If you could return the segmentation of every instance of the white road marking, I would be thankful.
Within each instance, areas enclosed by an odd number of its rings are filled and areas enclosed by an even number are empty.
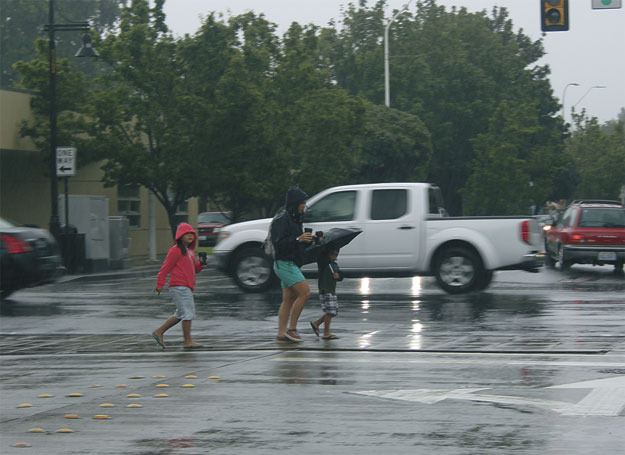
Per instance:
[[[489,390],[485,388],[463,388],[450,390],[440,389],[371,390],[367,391],[349,392],[355,394],[380,398],[431,404],[447,399],[495,403],[525,406],[529,405],[556,412],[566,416],[619,416],[625,407],[625,375],[617,377],[566,384],[548,387],[545,389],[593,389],[584,398],[577,403],[539,399],[535,398],[487,394],[478,392]]]
[[[570,384],[566,384],[549,387],[556,389],[592,389],[591,392],[573,407],[562,413],[563,415],[610,416],[618,416],[625,407],[625,375],[611,378],[579,382]]]
[[[498,356],[496,359],[488,360],[477,360],[474,358],[460,359],[434,358],[410,359],[390,358],[368,358],[364,359],[337,357],[332,358],[323,354],[318,357],[311,357],[298,355],[286,357],[281,356],[270,359],[275,362],[296,362],[319,363],[353,363],[388,364],[392,363],[411,364],[465,364],[524,366],[543,366],[594,367],[625,368],[625,361],[617,362],[561,361],[543,361],[537,360],[517,361],[502,361],[498,354],[488,354],[489,357]],[[445,353],[443,354],[436,354],[447,356],[453,353]],[[388,356],[395,353],[380,353]],[[421,353],[424,355],[432,355],[429,353]],[[512,355],[528,355],[527,353]],[[553,355],[545,354],[545,355],[553,357]],[[505,354],[506,358],[511,355]]]

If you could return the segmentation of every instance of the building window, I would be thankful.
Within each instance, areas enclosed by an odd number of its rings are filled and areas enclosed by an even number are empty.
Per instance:
[[[120,185],[117,187],[118,191],[118,196],[117,209],[118,215],[125,216],[128,218],[130,227],[140,227],[141,217],[141,205],[139,189],[139,185]]]

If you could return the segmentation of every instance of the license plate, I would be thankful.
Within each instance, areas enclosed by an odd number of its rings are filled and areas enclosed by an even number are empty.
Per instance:
[[[207,240],[207,236],[199,236],[199,240],[202,241],[203,241]]]
[[[599,252],[598,255],[598,260],[611,261],[617,260],[616,259],[616,253],[614,252]]]

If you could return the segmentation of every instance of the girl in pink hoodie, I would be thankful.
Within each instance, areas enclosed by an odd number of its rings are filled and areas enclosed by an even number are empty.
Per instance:
[[[176,313],[171,316],[158,328],[151,334],[161,348],[165,349],[163,337],[166,331],[181,321],[184,341],[183,346],[187,349],[202,348],[200,344],[193,342],[191,335],[191,322],[195,317],[195,305],[193,295],[195,284],[195,274],[202,269],[201,265],[194,252],[197,236],[192,226],[186,223],[180,223],[177,228],[175,239],[176,243],[170,248],[157,276],[156,292],[160,295],[169,274],[169,292],[176,306]]]

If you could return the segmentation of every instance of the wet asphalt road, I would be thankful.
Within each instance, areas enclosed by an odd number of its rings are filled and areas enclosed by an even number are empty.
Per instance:
[[[500,272],[486,293],[452,297],[439,291],[430,279],[347,280],[339,285],[340,312],[332,326],[341,340],[325,342],[316,338],[306,322],[319,315],[314,283],[312,298],[302,316],[300,330],[306,339],[300,346],[274,342],[279,294],[243,295],[227,279],[210,270],[200,276],[196,296],[198,316],[192,333],[206,348],[191,352],[182,350],[180,330],[174,327],[167,335],[168,350],[159,352],[149,333],[172,312],[167,295],[153,296],[154,270],[150,267],[114,276],[73,279],[50,286],[21,291],[0,307],[0,341],[1,453],[90,454],[272,454],[282,452],[345,454],[584,454],[623,454],[625,437],[625,278],[612,276],[610,268],[575,267],[567,275],[548,269],[539,274]],[[65,419],[65,414],[77,414],[80,419]],[[56,433],[66,427],[73,433]],[[110,419],[92,418],[103,413]],[[27,402],[33,407],[16,407]]]

